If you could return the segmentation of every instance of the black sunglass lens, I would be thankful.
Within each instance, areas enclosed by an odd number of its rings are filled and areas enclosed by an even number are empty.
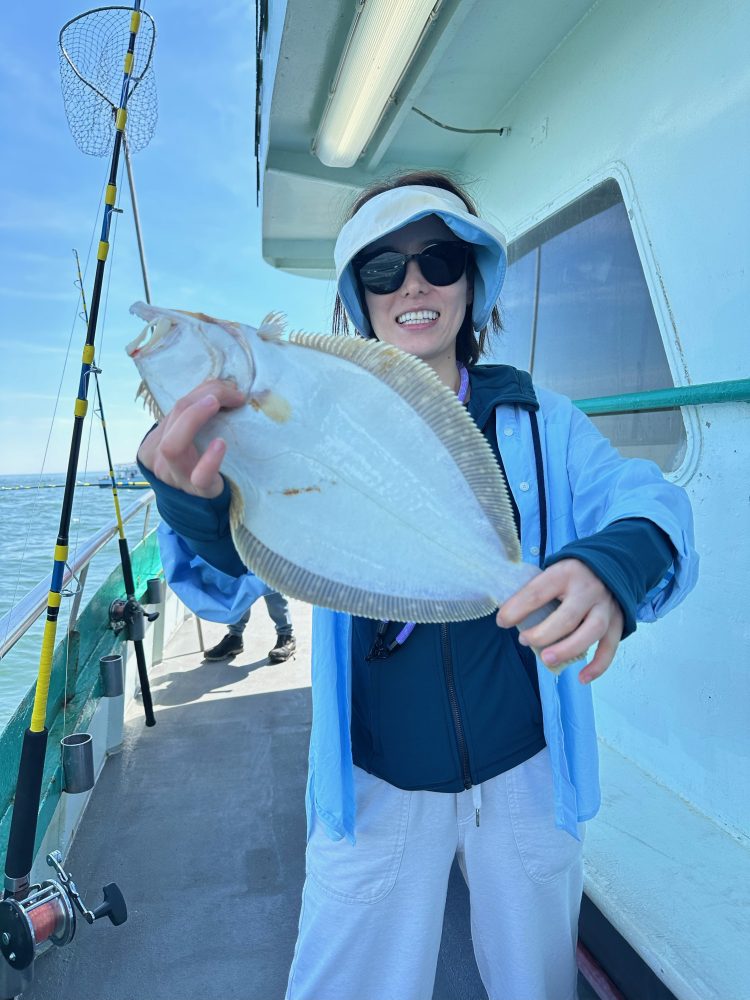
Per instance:
[[[455,283],[460,278],[464,271],[466,263],[467,249],[464,244],[456,242],[448,242],[427,247],[419,256],[420,268],[425,278],[432,284],[439,286],[445,286]]]
[[[384,252],[363,263],[359,270],[359,278],[367,289],[377,294],[385,294],[396,290],[402,284],[405,272],[405,259],[403,254],[392,252]]]

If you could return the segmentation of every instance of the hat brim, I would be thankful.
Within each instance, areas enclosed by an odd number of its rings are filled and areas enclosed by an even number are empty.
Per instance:
[[[335,257],[339,296],[350,319],[358,331],[367,337],[372,335],[366,308],[352,263],[358,253],[376,240],[430,215],[437,215],[457,237],[471,246],[475,263],[472,315],[472,325],[477,332],[487,325],[502,288],[507,268],[506,241],[496,228],[468,212],[462,200],[450,192],[433,187],[415,185],[392,189],[374,197],[364,204],[342,229],[336,244]]]

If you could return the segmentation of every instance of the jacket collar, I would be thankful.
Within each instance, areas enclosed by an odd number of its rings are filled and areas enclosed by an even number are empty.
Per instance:
[[[516,405],[528,410],[538,410],[539,404],[533,386],[531,377],[528,373],[507,365],[479,365],[469,369],[471,392],[468,409],[480,429],[484,427],[488,419],[498,405]]]

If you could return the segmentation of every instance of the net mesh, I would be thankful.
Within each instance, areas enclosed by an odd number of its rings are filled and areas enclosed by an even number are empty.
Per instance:
[[[102,156],[111,151],[115,133],[115,111],[120,105],[124,72],[124,59],[129,44],[132,7],[104,7],[82,14],[67,23],[60,32],[60,64],[63,98],[67,119],[76,144],[87,155]],[[142,11],[140,26],[136,37],[133,66],[127,105],[128,114],[126,132],[129,149],[135,152],[145,147],[153,135],[158,115],[157,97],[152,58],[155,41],[155,26],[151,16]]]

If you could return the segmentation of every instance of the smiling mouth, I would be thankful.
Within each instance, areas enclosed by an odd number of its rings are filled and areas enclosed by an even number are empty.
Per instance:
[[[440,314],[436,311],[432,310],[422,310],[406,312],[396,317],[396,322],[400,325],[424,324],[432,322],[438,319]]]

